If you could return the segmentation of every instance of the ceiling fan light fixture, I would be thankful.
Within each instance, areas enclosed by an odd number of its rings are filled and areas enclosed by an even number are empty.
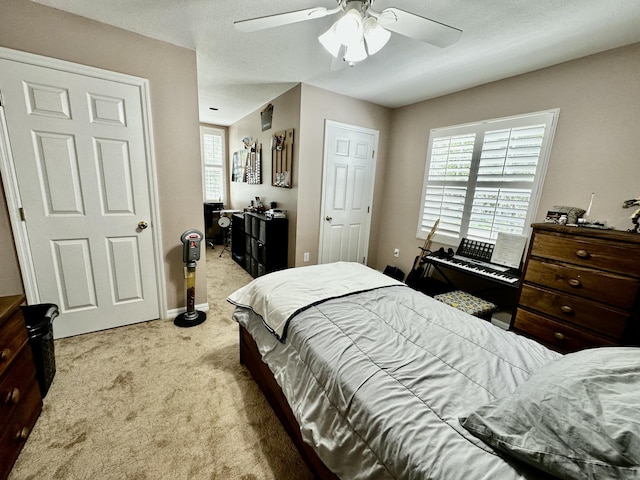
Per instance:
[[[382,49],[390,39],[391,32],[380,26],[375,18],[371,17],[368,17],[364,20],[363,25],[364,37],[369,55],[373,55]]]
[[[347,11],[344,16],[337,21],[334,25],[336,33],[340,39],[341,43],[348,47],[359,44],[362,40],[364,31],[362,15],[357,9],[354,8]]]
[[[317,38],[322,45],[333,57],[337,58],[340,52],[342,46],[342,42],[336,32],[335,24],[324,33]]]
[[[368,55],[365,47],[364,38],[359,43],[347,46],[345,47],[344,61],[348,62],[351,66],[355,64],[366,59]]]

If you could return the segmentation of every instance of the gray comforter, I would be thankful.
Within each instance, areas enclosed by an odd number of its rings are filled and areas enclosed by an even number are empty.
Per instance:
[[[501,455],[462,428],[458,419],[492,400],[509,395],[518,385],[559,355],[530,340],[505,331],[403,286],[391,286],[319,302],[289,320],[287,342],[281,343],[269,332],[260,318],[247,308],[236,308],[234,319],[245,326],[256,340],[263,356],[281,387],[298,421],[305,441],[312,445],[326,465],[343,479],[415,479],[460,480],[481,479],[504,480],[548,478],[541,473]]]

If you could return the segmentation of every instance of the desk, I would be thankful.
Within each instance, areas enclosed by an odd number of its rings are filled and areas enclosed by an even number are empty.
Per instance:
[[[206,240],[206,244],[213,247],[215,243],[221,244],[223,241],[222,231],[218,225],[218,221],[220,217],[220,213],[223,209],[223,203],[215,202],[217,203],[204,203],[204,222],[205,230],[204,235]]]
[[[231,219],[232,215],[236,213],[242,212],[242,210],[234,209],[224,209],[222,203],[204,203],[204,219],[206,244],[214,248],[215,244],[221,244],[226,243],[225,233],[218,223],[221,217],[227,217]]]

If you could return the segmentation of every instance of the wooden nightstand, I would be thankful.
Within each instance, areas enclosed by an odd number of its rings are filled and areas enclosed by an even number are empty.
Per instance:
[[[6,479],[12,468],[14,463],[41,411],[42,405],[41,395],[35,376],[35,367],[31,350],[27,343],[28,337],[22,312],[19,307],[24,300],[23,295],[18,296],[0,297],[0,479]]]
[[[569,352],[596,346],[617,345],[638,345],[640,340],[639,300],[640,296],[640,235],[627,232],[563,226],[551,224],[535,224],[525,266],[513,330],[533,338],[558,351]]]

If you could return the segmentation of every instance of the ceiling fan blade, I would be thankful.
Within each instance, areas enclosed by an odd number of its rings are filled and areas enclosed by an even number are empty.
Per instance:
[[[458,41],[463,32],[458,29],[424,17],[395,8],[386,8],[379,14],[378,19],[379,24],[385,28],[392,31],[411,38],[443,48],[451,45]]]
[[[270,28],[328,16],[341,10],[341,8],[331,9],[327,9],[323,7],[316,7],[307,9],[249,19],[234,22],[234,26],[239,30],[245,32],[252,32]]]

